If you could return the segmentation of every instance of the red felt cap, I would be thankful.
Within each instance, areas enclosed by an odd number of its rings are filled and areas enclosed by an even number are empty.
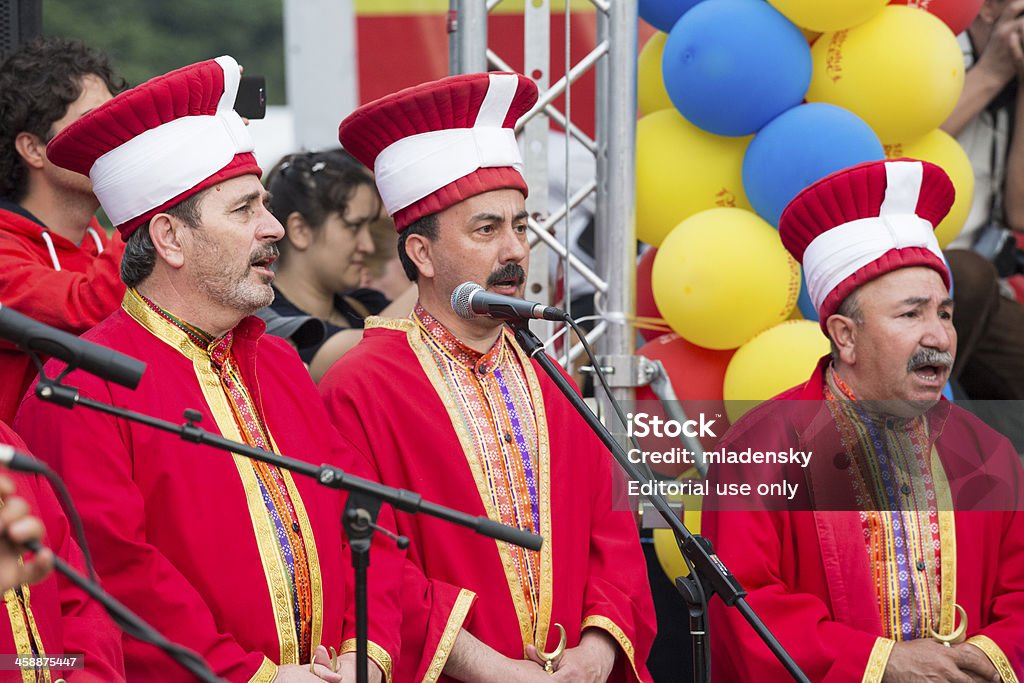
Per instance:
[[[857,287],[896,269],[917,266],[930,267],[940,274],[947,289],[950,285],[950,276],[933,232],[949,211],[955,198],[955,188],[942,168],[929,162],[910,159],[865,162],[829,175],[801,191],[787,206],[780,219],[779,232],[784,246],[803,266],[809,294],[817,309],[823,330],[828,318]]]
[[[180,68],[126,91],[83,116],[63,130],[47,146],[47,157],[56,165],[89,176],[103,208],[125,238],[154,215],[213,185],[237,176],[262,173],[253,155],[253,141],[240,117],[232,110],[239,81],[238,63],[229,56]]]
[[[339,127],[339,139],[345,149],[373,170],[385,206],[399,231],[420,218],[440,211],[475,195],[497,189],[512,188],[528,194],[513,129],[518,119],[532,107],[537,99],[537,86],[522,74],[494,72],[452,76],[403,90],[362,106],[344,120]]]

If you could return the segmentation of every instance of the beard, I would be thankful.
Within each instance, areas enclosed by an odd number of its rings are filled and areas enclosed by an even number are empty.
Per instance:
[[[226,253],[220,245],[204,238],[197,238],[197,252],[193,257],[193,280],[196,290],[214,303],[236,311],[243,317],[269,305],[274,300],[274,293],[269,280],[262,276],[254,278],[253,265],[257,262],[278,254],[277,244],[265,245],[256,250],[245,263]]]

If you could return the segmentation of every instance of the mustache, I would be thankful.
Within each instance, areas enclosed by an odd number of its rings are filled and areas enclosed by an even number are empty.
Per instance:
[[[486,287],[494,286],[501,282],[510,281],[514,282],[517,286],[522,284],[525,280],[525,271],[519,264],[511,263],[502,267],[498,270],[494,272],[487,278]]]
[[[948,370],[953,366],[953,356],[948,352],[944,352],[929,348],[925,348],[917,351],[909,360],[907,366],[908,373],[925,366],[941,366]]]
[[[256,250],[252,255],[250,261],[250,265],[254,265],[259,262],[271,258],[277,258],[279,255],[279,249],[276,243],[272,243]]]

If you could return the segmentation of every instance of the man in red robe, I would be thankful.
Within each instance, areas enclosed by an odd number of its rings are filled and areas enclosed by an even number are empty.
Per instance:
[[[83,396],[176,422],[187,408],[200,412],[203,428],[232,440],[317,463],[350,466],[303,364],[285,340],[264,334],[264,322],[249,315],[272,300],[271,269],[283,229],[268,211],[248,129],[233,108],[241,71],[233,58],[223,57],[182,68],[126,92],[69,126],[49,146],[50,159],[70,170],[90,174],[101,205],[127,241],[121,274],[128,288],[120,308],[83,337],[147,362],[147,371],[134,392],[76,370],[66,378]],[[35,452],[54,466],[76,494],[104,586],[166,636],[202,655],[216,674],[231,681],[349,681],[354,673],[352,568],[340,521],[346,497],[276,467],[192,443],[139,424],[80,408],[70,412],[32,396],[23,403],[15,426]],[[391,542],[377,535],[369,591],[371,680],[389,679],[399,644],[398,580],[403,558]],[[151,647],[125,640],[125,663],[129,681],[191,681],[191,677]],[[341,675],[327,667],[326,648],[342,650]],[[46,372],[51,378],[61,365],[51,361]]]
[[[540,368],[519,349],[510,331],[495,319],[458,317],[450,304],[453,289],[465,281],[477,281],[494,293],[522,295],[528,263],[526,189],[512,126],[536,100],[536,86],[524,76],[505,73],[456,76],[403,91],[362,107],[340,125],[341,144],[374,170],[382,199],[400,232],[399,253],[408,276],[419,284],[419,302],[409,320],[368,322],[363,341],[330,370],[319,387],[338,430],[389,485],[415,489],[427,499],[543,535],[545,545],[536,553],[483,537],[423,515],[399,517],[399,531],[412,539],[403,593],[403,651],[437,651],[433,661],[399,661],[404,680],[546,680],[545,663],[552,680],[648,681],[646,663],[656,619],[634,517],[613,491],[613,459]],[[556,649],[564,627],[566,650],[547,664],[543,655]]]
[[[81,669],[66,672],[44,665],[35,670],[30,667],[21,671],[0,671],[0,681],[22,681],[26,675],[28,680],[53,681],[63,676],[73,683],[117,683],[125,680],[120,633],[99,604],[60,574],[40,578],[35,564],[40,557],[21,565],[28,573],[18,577],[24,583],[2,591],[8,620],[0,619],[0,652],[35,658],[54,657],[73,654],[84,655]],[[13,485],[21,504],[5,494],[3,510],[24,505],[41,521],[45,532],[36,536],[74,569],[85,575],[82,552],[72,536],[68,522],[48,483],[36,476],[9,471],[6,476]],[[27,452],[24,442],[5,424],[0,421],[0,443]],[[44,559],[43,569],[51,566]]]
[[[125,290],[117,274],[124,245],[120,238],[109,239],[94,217],[99,205],[88,178],[55,166],[47,157],[46,143],[85,113],[124,89],[124,81],[115,75],[108,59],[78,42],[60,38],[40,38],[19,48],[0,65],[0,272],[0,296],[2,304],[49,325],[80,335],[116,309]],[[10,423],[24,394],[38,373],[30,357],[7,341],[0,341],[0,420]]]
[[[801,502],[780,509],[705,511],[702,524],[718,555],[749,592],[749,602],[812,681],[997,681],[1017,683],[1024,674],[1024,472],[1009,441],[963,410],[940,399],[957,351],[948,271],[932,231],[953,204],[953,185],[941,169],[924,161],[898,160],[862,164],[831,175],[802,191],[785,210],[779,226],[784,246],[802,263],[808,288],[834,352],[821,360],[808,382],[751,411],[726,435],[720,449],[771,451],[795,447],[813,456],[804,472],[797,466],[781,473],[802,486]],[[787,681],[789,676],[738,614],[716,601],[710,618],[714,673],[717,681]],[[729,474],[711,469],[709,476],[721,479]]]

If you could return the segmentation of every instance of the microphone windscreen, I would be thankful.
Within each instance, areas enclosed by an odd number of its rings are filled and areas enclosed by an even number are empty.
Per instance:
[[[451,297],[451,302],[452,308],[456,314],[465,319],[472,319],[475,315],[472,309],[471,303],[472,297],[476,292],[484,290],[482,286],[474,282],[469,281],[460,285],[453,290]]]

